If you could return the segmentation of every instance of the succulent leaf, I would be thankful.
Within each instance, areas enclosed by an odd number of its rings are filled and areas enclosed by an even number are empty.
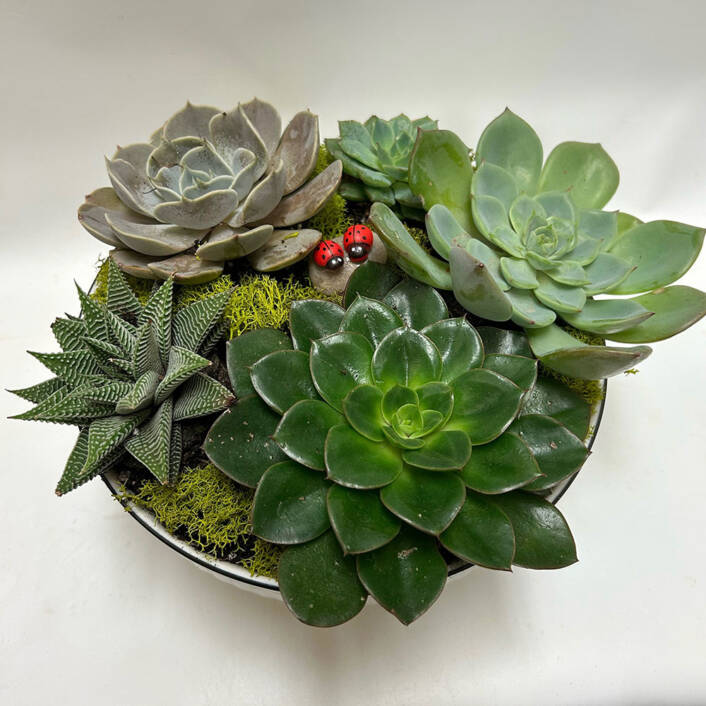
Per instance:
[[[308,300],[293,303],[290,312],[290,329],[294,346],[298,350],[302,350],[308,354],[313,340],[319,339],[338,331],[344,315],[344,310],[334,303],[320,300]]]
[[[301,350],[285,350],[271,353],[258,360],[251,368],[251,378],[253,386],[260,397],[278,413],[282,414],[297,402],[308,399],[317,400],[319,397],[311,377],[309,366],[309,356]]]

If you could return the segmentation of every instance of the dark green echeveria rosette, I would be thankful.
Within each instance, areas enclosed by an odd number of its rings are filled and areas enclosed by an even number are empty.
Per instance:
[[[618,188],[618,169],[600,144],[561,142],[544,161],[542,144],[532,128],[508,109],[486,127],[478,143],[473,164],[469,150],[453,132],[436,130],[420,133],[409,168],[409,185],[425,206],[428,237],[441,260],[424,252],[384,203],[373,204],[370,219],[400,267],[416,278],[439,288],[452,290],[459,303],[472,314],[491,321],[511,321],[526,329],[533,351],[547,367],[574,377],[598,379],[619,373],[642,361],[652,350],[647,346],[591,346],[572,337],[557,325],[559,319],[576,329],[621,343],[640,344],[663,340],[689,327],[706,313],[706,293],[683,285],[669,286],[689,270],[703,245],[704,229],[663,219],[646,223],[623,212],[602,210]],[[631,298],[600,295],[641,295]]]
[[[380,202],[397,209],[403,217],[418,220],[424,220],[424,212],[420,198],[411,191],[409,184],[409,163],[419,130],[435,130],[438,122],[427,117],[411,120],[403,113],[387,121],[373,115],[362,124],[354,120],[339,121],[340,138],[330,138],[325,140],[326,147],[333,157],[341,161],[345,177],[339,188],[340,194],[350,202]]]
[[[437,600],[449,571],[442,549],[463,561],[508,571],[513,564],[535,568],[557,568],[576,562],[574,541],[560,512],[539,494],[579,470],[587,455],[588,405],[555,381],[537,381],[537,364],[522,333],[484,327],[480,333],[463,318],[451,318],[439,292],[375,263],[366,263],[353,275],[346,296],[347,309],[317,299],[297,303],[291,308],[290,335],[267,329],[252,331],[228,343],[228,371],[238,400],[213,424],[203,448],[211,460],[237,482],[256,488],[252,528],[259,538],[287,546],[278,569],[283,599],[299,620],[322,627],[347,621],[362,609],[368,593],[405,624],[415,620]]]

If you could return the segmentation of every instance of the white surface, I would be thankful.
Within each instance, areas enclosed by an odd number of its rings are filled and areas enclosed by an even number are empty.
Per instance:
[[[370,603],[361,616],[339,629],[315,630],[296,623],[283,605],[232,588],[208,577],[144,532],[95,482],[59,501],[52,492],[75,433],[68,427],[1,421],[3,460],[0,506],[3,534],[0,573],[0,703],[15,706],[64,703],[107,706],[131,704],[419,705],[512,704],[706,704],[706,582],[704,420],[706,324],[657,347],[638,375],[614,379],[596,452],[561,504],[577,538],[580,563],[563,571],[498,573],[477,569],[450,585],[430,612],[406,629]],[[136,2],[0,0],[0,135],[0,200],[2,387],[17,387],[43,379],[42,368],[22,351],[54,349],[48,325],[56,314],[77,309],[72,279],[88,285],[102,246],[79,228],[74,214],[83,194],[107,182],[101,157],[119,143],[141,140],[187,98],[228,107],[255,94],[274,101],[286,117],[307,105],[321,115],[322,135],[334,135],[336,119],[428,112],[473,144],[483,126],[507,104],[534,124],[548,149],[562,139],[601,140],[620,167],[623,183],[613,204],[641,216],[706,224],[706,94],[703,2],[348,2]],[[682,281],[706,289],[706,256]],[[24,409],[23,402],[4,393],[0,398],[2,416]],[[28,272],[43,284],[28,288]]]

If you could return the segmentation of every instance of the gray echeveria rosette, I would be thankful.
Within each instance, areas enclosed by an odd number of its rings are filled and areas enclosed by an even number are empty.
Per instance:
[[[150,141],[120,147],[106,163],[112,188],[101,188],[88,195],[78,214],[82,226],[98,239],[114,247],[111,257],[122,270],[138,277],[159,280],[173,275],[178,283],[191,284],[212,280],[222,272],[224,261],[249,255],[252,266],[259,271],[278,270],[306,257],[321,238],[319,231],[290,229],[314,215],[339,186],[342,166],[337,160],[311,179],[319,149],[318,118],[308,111],[298,112],[282,132],[281,117],[271,104],[255,99],[226,112],[213,107],[187,104],[152,135]]]
[[[294,304],[290,320],[291,336],[268,328],[248,333],[228,343],[228,368],[238,402],[215,421],[203,446],[211,461],[239,483],[256,488],[252,530],[260,538],[286,546],[277,575],[285,603],[301,621],[325,627],[347,621],[361,610],[369,594],[405,624],[426,611],[442,591],[449,571],[441,548],[462,560],[505,571],[513,564],[534,568],[558,568],[576,562],[574,541],[561,513],[539,494],[579,470],[587,456],[588,405],[557,381],[537,380],[537,364],[522,333],[486,328],[481,334],[462,318],[449,318],[443,298],[431,288],[400,276],[372,261],[358,268],[349,283],[347,310],[329,302],[311,300]]]
[[[57,495],[63,495],[116,465],[128,453],[162,483],[176,482],[181,469],[182,447],[182,423],[218,412],[233,402],[232,392],[206,373],[212,364],[208,355],[223,337],[222,314],[230,296],[230,291],[214,294],[172,313],[173,283],[171,278],[156,288],[144,306],[137,299],[117,267],[110,261],[106,304],[99,303],[78,289],[83,317],[58,318],[51,327],[63,352],[31,354],[53,373],[54,377],[31,387],[11,391],[37,406],[13,418],[79,426],[79,435],[56,490]]]
[[[570,376],[595,379],[610,376],[632,367],[652,352],[648,346],[619,347],[586,345],[556,325],[557,318],[580,330],[618,342],[639,344],[666,339],[698,321],[706,311],[706,294],[688,286],[669,286],[689,269],[701,250],[705,229],[665,220],[644,223],[622,212],[601,210],[618,189],[618,169],[601,145],[567,141],[558,145],[544,162],[542,144],[532,128],[508,109],[486,127],[478,143],[474,167],[467,147],[452,133],[436,130],[420,134],[410,166],[410,185],[427,209],[426,222],[429,238],[441,260],[422,252],[385,204],[374,204],[370,217],[395,260],[409,274],[440,288],[452,289],[458,301],[472,314],[493,321],[511,320],[526,329],[533,350],[547,366]],[[599,295],[640,295],[632,298],[606,298]]]
[[[419,130],[437,129],[437,122],[426,116],[412,121],[403,113],[388,121],[373,115],[362,124],[354,120],[339,121],[339,138],[326,139],[325,144],[331,155],[342,162],[345,178],[340,187],[340,194],[350,201],[380,202],[399,209],[403,216],[419,220],[425,219],[420,199],[411,190],[408,183],[408,169],[411,156]]]

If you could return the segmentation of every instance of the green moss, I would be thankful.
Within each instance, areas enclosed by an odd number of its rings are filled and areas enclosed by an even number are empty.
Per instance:
[[[592,408],[597,404],[604,399],[604,395],[601,381],[580,379],[567,376],[545,367],[540,363],[539,365],[540,373],[545,376],[553,378],[561,382],[574,391],[588,403]],[[597,335],[576,329],[569,326],[563,326],[565,331],[578,340],[590,345],[604,345],[606,340]]]
[[[416,226],[410,225],[407,222],[406,226],[409,233],[416,242],[429,254],[435,255],[427,234],[423,228]]]
[[[281,551],[280,547],[252,537],[250,519],[254,491],[240,486],[230,479],[211,463],[199,468],[185,468],[176,486],[166,486],[155,480],[146,481],[136,494],[123,490],[122,498],[151,511],[170,534],[184,533],[190,543],[202,551],[221,558],[225,551],[242,553],[245,557],[241,563],[250,573],[275,578]]]
[[[303,224],[304,226],[320,231],[324,239],[331,239],[341,236],[348,227],[354,223],[347,211],[347,202],[336,192],[332,197],[328,199],[320,211]],[[318,174],[331,164],[334,160],[324,145],[321,145],[313,175]]]
[[[102,303],[106,303],[107,299],[108,265],[108,258],[98,261],[98,270],[93,290],[90,295],[92,298]],[[152,292],[154,283],[149,280],[140,279],[130,275],[126,274],[124,276],[140,302],[144,305]]]

